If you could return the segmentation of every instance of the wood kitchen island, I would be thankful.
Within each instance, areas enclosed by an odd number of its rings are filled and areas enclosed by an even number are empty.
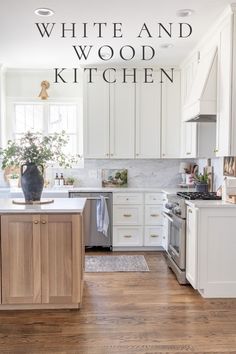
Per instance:
[[[21,309],[37,309],[80,308],[82,300],[83,284],[84,262],[83,221],[83,215],[86,199],[82,198],[71,199],[67,198],[56,198],[52,204],[32,205],[19,205],[13,204],[12,199],[0,199],[1,232],[0,237],[1,252],[0,257],[0,282],[1,286],[0,297],[0,310]]]

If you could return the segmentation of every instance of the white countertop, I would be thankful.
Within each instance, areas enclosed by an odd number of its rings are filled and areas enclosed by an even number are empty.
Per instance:
[[[36,205],[21,205],[12,203],[13,199],[5,198],[7,199],[0,199],[0,214],[28,213],[32,213],[36,214],[41,213],[82,213],[86,202],[86,198],[55,198],[53,203],[48,204]],[[22,199],[15,198],[14,200],[18,200],[22,201]],[[42,201],[45,200],[43,197]]]
[[[236,208],[236,204],[235,204],[220,200],[186,200],[186,204],[194,208]]]
[[[177,192],[186,191],[192,191],[196,190],[192,188],[190,189],[178,187],[172,188],[166,187],[168,188],[162,187],[125,187],[115,188],[93,187],[61,187],[56,187],[54,188],[44,188],[43,191],[43,196],[47,196],[47,194],[58,194],[58,195],[62,194],[63,196],[69,192],[111,192],[116,193],[139,192],[147,192],[145,193],[151,192],[155,193],[156,192],[162,192],[168,194],[176,194]],[[6,193],[8,193],[14,197],[14,196],[19,194],[23,195],[22,189],[20,188],[14,188],[12,189],[5,187],[1,188],[0,189],[0,194],[1,192]]]

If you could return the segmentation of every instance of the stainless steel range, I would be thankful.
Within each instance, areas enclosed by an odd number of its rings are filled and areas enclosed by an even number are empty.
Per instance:
[[[217,193],[209,193],[187,192],[178,192],[177,195],[169,195],[167,198],[167,202],[165,206],[164,213],[168,220],[169,224],[168,229],[168,246],[167,259],[168,265],[173,271],[176,275],[177,279],[180,284],[187,284],[186,273],[185,269],[186,265],[186,206],[185,201],[186,199],[191,200],[201,199],[202,200],[211,200],[222,199],[215,194]]]

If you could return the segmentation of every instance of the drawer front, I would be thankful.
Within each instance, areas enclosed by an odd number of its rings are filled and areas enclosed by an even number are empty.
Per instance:
[[[113,193],[113,204],[142,204],[143,202],[143,194],[141,193]]]
[[[165,197],[163,193],[159,192],[160,193],[145,193],[145,204],[150,204],[148,205],[156,204],[160,204],[165,202]]]
[[[143,206],[141,205],[130,206],[122,205],[114,205],[113,208],[113,221],[114,225],[142,225],[143,223]]]
[[[163,223],[162,209],[162,205],[158,205],[148,206],[146,204],[145,209],[145,224],[148,225],[162,225]]]
[[[143,228],[141,227],[114,227],[113,230],[113,245],[114,247],[119,246],[143,246]]]
[[[144,240],[144,246],[161,246],[162,244],[162,226],[156,226],[154,227],[145,227]]]

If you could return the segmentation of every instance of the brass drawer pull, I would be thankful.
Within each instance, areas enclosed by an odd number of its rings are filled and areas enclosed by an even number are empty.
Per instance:
[[[161,215],[159,214],[152,214],[149,216],[153,217],[157,217]]]
[[[191,152],[187,152],[186,155],[191,155]]]
[[[155,234],[151,234],[150,236],[154,238],[159,237],[159,235]]]
[[[123,214],[124,217],[131,217],[133,215],[131,214]]]
[[[38,224],[39,222],[40,221],[36,220],[35,219],[34,224]]]
[[[124,235],[125,238],[132,238],[132,235]]]

